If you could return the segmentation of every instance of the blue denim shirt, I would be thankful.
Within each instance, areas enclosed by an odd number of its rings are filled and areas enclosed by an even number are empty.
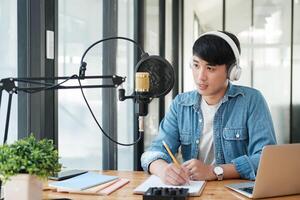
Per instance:
[[[213,127],[214,149],[215,154],[216,164],[233,163],[241,177],[246,179],[255,180],[256,173],[258,166],[262,149],[265,145],[276,144],[276,141],[272,119],[266,102],[261,93],[257,89],[229,84],[228,88],[221,101],[221,105],[214,116]],[[163,159],[169,163],[172,161],[162,144],[162,139],[167,143],[174,154],[178,153],[179,146],[181,149],[182,157],[184,161],[198,158],[199,150],[199,143],[203,128],[203,118],[200,104],[202,96],[196,91],[193,91],[180,94],[173,100],[169,111],[161,122],[159,129],[159,134],[154,140],[147,151],[142,154],[141,161],[143,169],[147,172],[150,163],[158,159]]]

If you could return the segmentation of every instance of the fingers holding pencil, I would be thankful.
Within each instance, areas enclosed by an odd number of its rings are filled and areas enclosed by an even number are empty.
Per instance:
[[[173,185],[181,185],[187,183],[189,183],[189,177],[187,171],[184,166],[181,166],[171,151],[168,145],[165,141],[162,141],[163,145],[167,151],[171,158],[173,162],[171,165],[170,163],[166,170],[167,174],[165,175],[170,176],[165,178],[170,181],[167,182],[169,182]]]
[[[163,179],[166,184],[177,185],[183,185],[189,182],[188,176],[186,175],[185,171],[182,167],[180,168],[179,168],[173,163],[169,163],[164,170],[164,175]]]

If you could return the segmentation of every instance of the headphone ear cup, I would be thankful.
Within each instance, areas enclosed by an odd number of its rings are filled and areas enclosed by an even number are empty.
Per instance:
[[[234,64],[232,65],[231,65],[228,71],[228,76],[229,80],[234,81],[240,80],[239,79],[241,75],[241,67],[235,64]]]

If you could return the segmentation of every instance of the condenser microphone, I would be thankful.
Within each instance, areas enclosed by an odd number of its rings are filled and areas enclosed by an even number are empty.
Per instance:
[[[136,72],[135,77],[135,86],[136,84],[135,90],[136,102],[138,106],[137,110],[139,116],[146,116],[148,113],[148,104],[150,103],[150,99],[148,96],[150,88],[150,74],[147,72]]]
[[[135,77],[135,99],[137,107],[136,109],[139,117],[138,122],[139,120],[139,130],[140,132],[144,132],[144,118],[148,113],[148,105],[150,102],[149,94],[150,84],[150,80],[149,76],[150,76],[148,72],[136,72]]]
[[[141,60],[137,63],[135,73],[136,71],[135,78],[135,90],[134,94],[130,96],[126,96],[123,88],[119,89],[119,100],[123,101],[126,99],[131,98],[135,100],[136,106],[136,112],[139,117],[139,131],[142,132],[144,131],[144,118],[148,113],[148,105],[153,98],[159,98],[165,96],[169,92],[170,92],[174,85],[175,79],[175,75],[174,70],[170,63],[165,59],[159,56],[153,55],[149,56],[146,52],[142,56]]]
[[[148,114],[148,105],[153,98],[159,98],[164,96],[173,88],[175,80],[175,76],[173,68],[169,62],[165,59],[159,56],[153,55],[149,56],[146,52],[136,66],[136,102],[138,106],[139,122],[139,130],[143,132],[144,126],[144,116]]]

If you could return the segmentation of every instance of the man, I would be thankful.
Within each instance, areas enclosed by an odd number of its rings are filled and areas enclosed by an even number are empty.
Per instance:
[[[178,185],[184,184],[190,180],[220,180],[230,178],[242,178],[254,180],[258,166],[262,148],[267,145],[276,143],[272,119],[266,102],[261,93],[257,90],[247,87],[233,85],[229,81],[238,80],[241,72],[239,65],[240,44],[236,36],[227,32],[213,31],[201,35],[193,45],[193,56],[191,66],[196,89],[197,90],[180,94],[174,99],[167,114],[160,124],[159,134],[146,152],[142,155],[141,160],[143,169],[158,176],[167,184]],[[181,146],[182,157],[185,162],[178,167],[173,163],[169,155],[163,146],[162,140],[168,144],[173,154],[176,154]]]

